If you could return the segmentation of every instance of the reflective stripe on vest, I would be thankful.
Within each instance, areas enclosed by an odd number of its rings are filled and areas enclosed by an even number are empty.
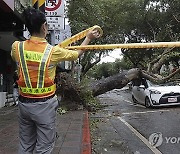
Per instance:
[[[41,88],[28,88],[20,87],[20,89],[22,93],[35,94],[44,94],[49,93],[55,91],[56,87],[55,84],[49,87]]]
[[[32,88],[32,86],[30,80],[28,71],[26,61],[25,63],[25,58],[23,53],[24,47],[24,46],[23,42],[20,42],[19,45],[20,59],[20,61],[21,65],[24,78],[24,79],[26,86],[26,87],[31,88]]]
[[[24,80],[26,85],[26,87],[20,87],[20,88],[23,93],[36,94],[43,94],[51,92],[54,90],[55,90],[55,85],[48,87],[44,87],[43,88],[44,84],[45,71],[49,56],[51,52],[52,48],[52,46],[48,44],[45,49],[43,53],[42,53],[31,51],[24,50],[24,43],[22,42],[21,41],[19,45],[20,57],[20,62],[22,67],[22,71],[24,76]],[[37,85],[36,88],[32,88],[31,82],[30,79],[26,61],[28,61],[39,62],[38,75]]]
[[[44,54],[44,55],[40,64],[38,75],[39,79],[38,77],[38,84],[37,82],[38,88],[42,88],[44,85],[44,79],[46,66],[48,59],[48,58],[50,54],[50,52],[52,48],[52,46],[48,44],[46,47]]]

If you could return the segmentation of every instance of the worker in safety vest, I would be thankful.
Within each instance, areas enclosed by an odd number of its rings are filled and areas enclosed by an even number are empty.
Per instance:
[[[32,154],[34,150],[35,154],[50,154],[54,146],[55,136],[55,120],[56,110],[58,106],[57,98],[55,95],[56,86],[54,82],[56,67],[57,64],[62,61],[70,61],[75,60],[85,51],[75,51],[64,49],[58,46],[52,46],[47,42],[45,38],[48,32],[46,18],[44,14],[38,10],[32,8],[28,8],[24,10],[23,15],[26,27],[27,27],[31,35],[30,39],[25,41],[15,41],[12,46],[11,55],[18,67],[18,81],[17,81],[19,89],[19,135],[20,143],[18,153],[21,154]],[[91,40],[99,37],[100,35],[97,30],[90,30],[87,35],[82,44],[83,45],[87,45]]]

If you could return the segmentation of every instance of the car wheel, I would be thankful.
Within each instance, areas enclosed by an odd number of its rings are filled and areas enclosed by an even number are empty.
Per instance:
[[[146,108],[150,108],[151,106],[150,100],[147,96],[145,99],[145,106]]]
[[[133,95],[132,94],[132,98],[133,104],[137,104],[137,100],[135,99]]]

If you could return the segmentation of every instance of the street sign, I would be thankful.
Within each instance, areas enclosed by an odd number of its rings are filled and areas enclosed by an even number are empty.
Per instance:
[[[59,16],[63,17],[64,15],[64,0],[46,0],[45,3],[45,12],[46,16]]]
[[[72,36],[71,35],[70,26],[68,25],[66,25],[64,30],[55,30],[54,32],[54,36],[55,42],[53,43],[58,44],[68,38]]]
[[[64,29],[64,18],[62,17],[50,17],[48,16],[46,17],[48,26],[48,30],[59,30]]]
[[[55,40],[55,44],[58,44],[64,40],[64,35],[63,37],[64,33],[61,31],[63,30],[59,31],[61,30],[55,30],[54,33]]]

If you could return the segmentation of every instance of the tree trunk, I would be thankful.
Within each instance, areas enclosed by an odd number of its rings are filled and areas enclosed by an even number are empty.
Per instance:
[[[137,78],[139,75],[139,69],[131,69],[131,70],[124,72],[118,74],[104,79],[98,80],[95,82],[89,84],[89,86],[83,86],[78,83],[74,80],[70,74],[64,73],[60,73],[60,79],[58,80],[57,89],[57,95],[59,95],[60,94],[66,102],[70,102],[74,104],[82,104],[87,108],[89,109],[89,106],[92,106],[88,103],[93,101],[94,97],[116,88],[118,89],[122,88],[126,85],[133,79]]]
[[[93,105],[92,105],[95,101],[95,97],[99,95],[114,89],[120,89],[127,85],[130,81],[135,79],[142,78],[142,77],[155,82],[164,82],[172,77],[176,74],[180,72],[180,68],[168,76],[164,78],[161,77],[147,72],[139,69],[133,68],[135,69],[130,69],[129,71],[125,71],[110,77],[95,81],[92,82],[87,85],[80,84],[76,81],[73,78],[70,74],[66,73],[61,73],[57,75],[60,75],[59,79],[57,82],[57,95],[61,95],[64,100],[65,98],[66,102],[70,102],[74,106],[78,106],[79,104],[85,106],[88,110],[92,110]]]
[[[96,82],[90,84],[89,88],[92,92],[93,97],[94,96],[97,96],[111,90],[116,89],[120,89],[127,85],[131,80],[137,78],[139,75],[139,70],[137,69],[132,69],[126,72],[123,72],[113,76],[110,76],[110,77],[99,80]]]

